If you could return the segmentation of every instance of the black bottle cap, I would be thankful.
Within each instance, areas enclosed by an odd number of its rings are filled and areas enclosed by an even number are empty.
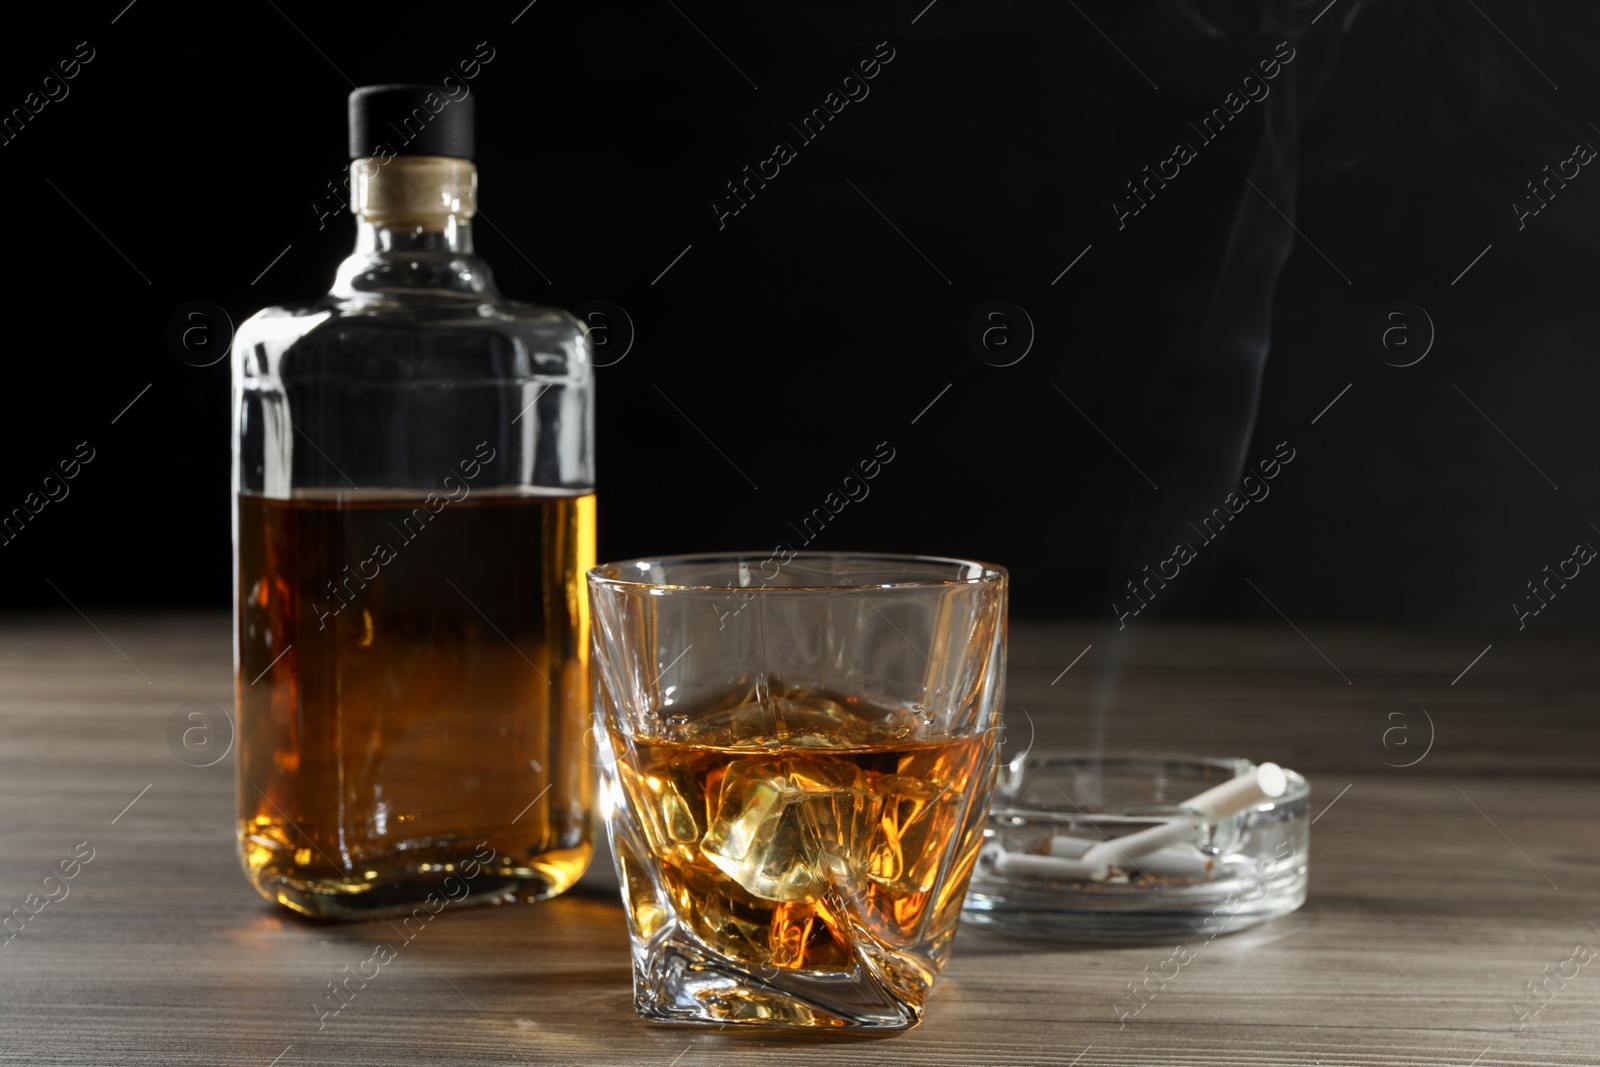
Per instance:
[[[351,159],[380,155],[437,156],[470,159],[474,156],[474,98],[468,93],[453,99],[442,87],[423,84],[360,86],[348,98],[349,146]]]

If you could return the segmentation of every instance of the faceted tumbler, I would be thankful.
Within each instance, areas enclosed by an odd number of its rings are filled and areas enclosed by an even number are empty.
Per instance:
[[[901,1029],[914,1026],[949,954],[982,833],[995,771],[996,728],[1003,694],[1007,576],[1000,568],[962,560],[859,554],[791,553],[696,556],[618,562],[590,570],[598,744],[605,772],[602,805],[629,919],[636,1009],[646,1018],[668,1022]]]

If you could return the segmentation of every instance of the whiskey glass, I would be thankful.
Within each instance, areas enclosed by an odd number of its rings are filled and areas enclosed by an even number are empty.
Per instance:
[[[1002,568],[957,559],[863,554],[796,553],[785,549],[772,555],[709,555],[635,560],[599,566],[589,571],[597,741],[603,767],[602,806],[629,922],[636,1008],[643,1017],[664,1022],[902,1029],[915,1025],[951,950],[994,782],[997,732],[1004,682],[1007,576]]]

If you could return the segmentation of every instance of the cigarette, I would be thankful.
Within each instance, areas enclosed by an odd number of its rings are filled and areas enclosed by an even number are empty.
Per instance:
[[[1216,822],[1248,810],[1267,800],[1281,796],[1287,788],[1287,776],[1277,764],[1268,762],[1256,767],[1253,772],[1238,776],[1203,792],[1178,805],[1184,814],[1165,822],[1134,833],[1093,845],[1077,859],[1094,867],[1103,864],[1127,868],[1139,868],[1143,864],[1132,862],[1166,847],[1189,841],[1200,831],[1202,821]]]
[[[1159,848],[1138,858],[1137,871],[1146,874],[1185,878],[1205,878],[1215,866],[1216,860],[1191,844]],[[1075,837],[1059,836],[1051,840],[1050,856],[1081,859],[1097,842]]]
[[[1253,773],[1238,776],[1201,793],[1179,805],[1182,809],[1200,814],[1214,822],[1248,810],[1263,802],[1283,795],[1287,787],[1287,779],[1284,772],[1277,764],[1269,762],[1257,766]]]
[[[1201,823],[1198,816],[1190,814],[1157,824],[1131,834],[1093,844],[1077,861],[1092,866],[1108,865],[1127,869],[1141,867],[1135,861],[1155,851],[1183,842],[1189,842],[1198,832]]]
[[[1020,875],[1028,877],[1085,881],[1105,881],[1111,873],[1106,863],[1096,865],[1071,857],[1010,852],[994,842],[984,846],[980,852],[980,862],[989,864],[995,873],[1009,877]]]

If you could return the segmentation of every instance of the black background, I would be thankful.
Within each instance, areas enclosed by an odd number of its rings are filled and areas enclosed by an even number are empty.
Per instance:
[[[1214,381],[1181,375],[1236,212],[1254,203],[1244,175],[1261,141],[1264,106],[1251,105],[1121,231],[1110,203],[1287,38],[1298,50],[1274,91],[1328,72],[1320,97],[1304,105],[1295,191],[1277,204],[1300,231],[1270,301],[1272,334],[1257,410],[1234,429],[1251,464],[1288,440],[1296,455],[1162,609],[1275,618],[1262,593],[1292,617],[1464,621],[1514,629],[1513,600],[1585,537],[1598,544],[1594,244],[1600,177],[1587,168],[1521,231],[1512,204],[1581,140],[1599,145],[1594,5],[1340,0],[1299,5],[1053,3],[737,4],[712,2],[348,7],[286,0],[244,6],[116,0],[33,13],[0,41],[0,111],[10,111],[85,40],[96,56],[0,153],[10,248],[0,511],[13,508],[86,439],[97,458],[0,553],[6,607],[226,605],[229,595],[229,366],[188,367],[166,343],[168,320],[185,301],[213,301],[234,318],[324,292],[354,233],[348,213],[319,222],[316,206],[346,166],[344,104],[353,82],[438,81],[486,43],[494,55],[476,80],[482,208],[476,241],[508,294],[567,307],[602,298],[627,308],[638,336],[625,360],[597,371],[601,557],[773,546],[884,441],[896,458],[815,545],[975,556],[1010,566],[1018,615],[1105,615],[1111,588],[1171,551],[1150,510],[1193,498],[1195,518],[1214,505],[1160,438],[1170,413],[1210,402]],[[1438,331],[1428,357],[1408,368],[1387,366],[1365,341],[1369,316],[1394,298],[1422,305]],[[1025,307],[1037,338],[1021,363],[991,367],[966,344],[968,314],[991,298]],[[789,129],[886,40],[895,57],[811,144]],[[783,139],[799,157],[720,230],[712,199]],[[1583,577],[1549,607],[1548,619],[1596,620],[1600,596]]]

